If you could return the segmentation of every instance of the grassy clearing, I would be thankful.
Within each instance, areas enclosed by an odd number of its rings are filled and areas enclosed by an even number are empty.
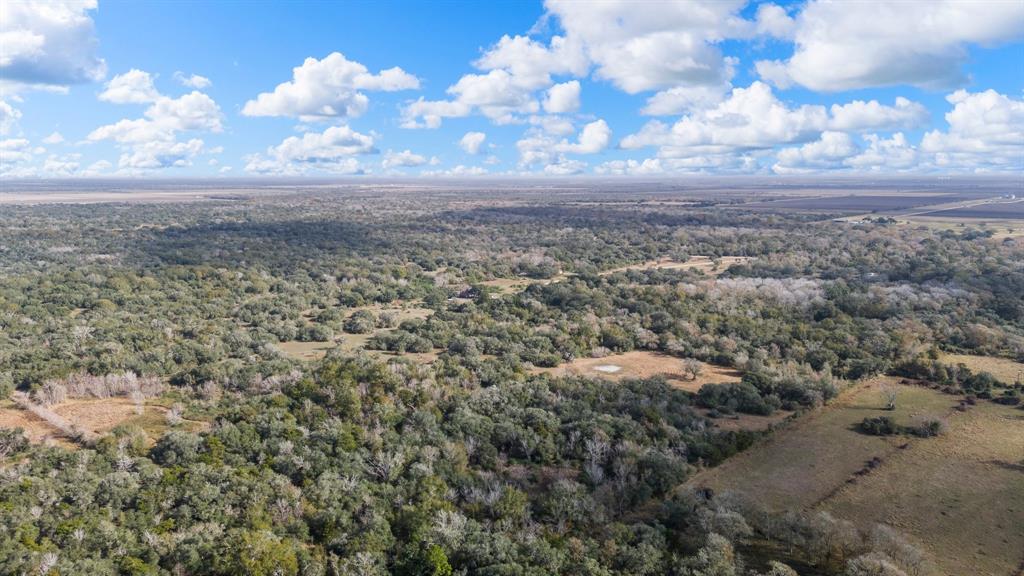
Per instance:
[[[147,403],[141,406],[141,414],[135,402],[127,398],[118,397],[99,399],[74,399],[50,406],[49,410],[92,437],[97,438],[122,425],[137,426],[143,430],[150,442],[154,442],[170,428],[166,420],[167,408],[154,402]],[[55,427],[27,410],[22,409],[6,401],[0,408],[0,428],[22,428],[30,442],[52,445],[58,445],[71,449],[78,447]],[[206,426],[205,422],[185,421],[182,425],[184,429],[199,430]]]
[[[615,381],[644,378],[663,377],[671,386],[694,393],[707,383],[739,382],[741,374],[730,368],[702,363],[702,370],[696,379],[691,380],[683,374],[682,359],[658,352],[646,351],[633,351],[627,353],[611,355],[600,358],[580,358],[553,368],[534,368],[533,373],[545,373],[557,376],[574,375],[605,378]]]
[[[946,435],[932,439],[915,441],[912,448],[892,454],[876,472],[846,486],[820,507],[862,525],[877,523],[888,524],[913,537],[931,552],[940,574],[990,576],[1011,574],[1024,557],[1024,412],[985,401],[950,419],[950,429]]]
[[[310,342],[288,341],[279,343],[276,345],[284,354],[291,358],[298,360],[316,360],[321,358],[325,355],[327,351],[338,345],[334,342]]]
[[[331,341],[325,342],[312,342],[290,341],[282,342],[277,344],[278,349],[287,356],[293,359],[305,361],[313,361],[321,359],[331,350],[337,348],[346,353],[352,353],[364,350],[367,343],[373,336],[390,332],[395,328],[381,328],[367,334],[350,334],[346,333],[338,335]],[[363,310],[371,311],[378,315],[383,314],[389,314],[395,317],[396,325],[409,320],[420,320],[428,318],[434,311],[428,308],[423,308],[413,303],[405,305],[387,304],[388,305],[376,304],[349,308],[346,317],[350,316],[358,311]],[[408,356],[423,356],[425,355],[409,355]]]
[[[496,290],[498,295],[506,295],[515,294],[524,291],[530,286],[534,284],[548,285],[554,283],[560,282],[572,276],[572,274],[563,273],[546,279],[536,279],[523,277],[510,279],[501,278],[480,282],[479,284]]]
[[[882,411],[883,401],[879,389],[883,378],[857,385],[827,407],[807,415],[773,436],[756,450],[749,450],[712,469],[706,470],[694,477],[693,483],[721,490],[730,489],[757,495],[760,500],[775,509],[804,508],[814,505],[852,476],[874,457],[896,450],[907,439],[866,436],[855,431],[855,426],[866,417],[888,415],[907,425],[920,412],[946,413],[954,403],[952,398],[926,389],[906,386],[901,388],[901,395],[895,412]]]
[[[558,376],[576,376],[599,377],[617,382],[629,379],[664,378],[670,386],[695,394],[704,384],[740,382],[742,374],[731,368],[704,363],[698,377],[691,379],[683,373],[681,359],[658,352],[646,351],[633,351],[599,358],[583,358],[552,368],[534,368],[531,373]],[[715,425],[724,430],[742,430],[761,431],[783,422],[792,412],[778,411],[769,416],[742,414],[729,415],[714,419]],[[700,410],[706,415],[709,410]]]
[[[952,365],[963,364],[973,372],[988,372],[1005,384],[1014,384],[1018,378],[1024,377],[1024,364],[1000,357],[953,354],[942,354],[939,359],[943,363]]]
[[[884,411],[880,385],[896,382],[890,378],[880,378],[856,385],[829,406],[808,415],[779,430],[757,448],[746,451],[715,468],[702,471],[689,482],[693,485],[745,492],[774,509],[829,510],[866,528],[875,523],[891,524],[916,540],[934,558],[939,575],[1010,574],[1024,556],[1024,471],[1021,460],[1024,455],[1024,414],[1016,409],[983,402],[963,413],[951,411],[958,398],[922,387],[900,385],[896,411]],[[884,438],[864,435],[854,429],[865,417],[890,416],[902,425],[912,425],[919,417],[945,415],[950,427],[946,435],[926,440],[902,436]],[[871,459],[880,458],[880,465],[866,474],[860,474]]]

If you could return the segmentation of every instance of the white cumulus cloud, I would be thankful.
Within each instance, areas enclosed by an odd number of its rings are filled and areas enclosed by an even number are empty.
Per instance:
[[[147,103],[155,101],[161,97],[154,85],[152,76],[147,72],[136,69],[132,69],[126,73],[117,75],[108,82],[104,91],[98,95],[100,100],[115,103]]]
[[[390,169],[404,167],[411,167],[420,166],[428,163],[428,159],[424,156],[414,153],[409,149],[399,152],[387,151],[381,164],[384,169]]]
[[[472,131],[466,133],[460,140],[459,145],[467,154],[478,154],[480,151],[482,146],[486,139],[486,133]]]
[[[546,98],[543,103],[543,107],[545,111],[551,114],[567,113],[574,112],[579,109],[581,88],[579,81],[573,80],[567,82],[553,85],[548,89]]]
[[[516,144],[519,154],[519,165],[522,170],[538,165],[544,166],[547,173],[574,173],[586,166],[580,161],[567,159],[565,154],[595,154],[605,150],[610,142],[612,133],[605,120],[597,120],[584,126],[574,142],[564,138],[560,140],[548,133],[532,128]]]
[[[119,159],[119,168],[127,173],[164,168],[190,166],[193,158],[203,151],[204,141],[194,137],[184,141],[178,141],[179,134],[187,132],[221,132],[223,115],[215,101],[204,93],[196,91],[174,98],[159,94],[154,88],[150,74],[139,70],[133,70],[111,80],[99,99],[117,103],[150,103],[142,118],[126,119],[94,129],[87,137],[88,141],[110,140],[119,144],[123,152]]]
[[[777,153],[777,162],[772,168],[774,172],[781,174],[795,174],[842,167],[845,160],[858,153],[859,149],[850,135],[843,132],[825,131],[818,140],[807,143],[799,147],[784,148]]]
[[[882,105],[876,99],[866,102],[858,100],[845,104],[832,104],[831,109],[831,116],[830,127],[836,130],[850,131],[873,130],[888,130],[902,128],[915,128],[927,123],[929,119],[928,110],[922,105],[902,97],[897,97],[893,106]]]
[[[726,154],[755,149],[768,149],[779,144],[802,142],[816,138],[828,123],[828,113],[823,106],[807,105],[791,108],[776,98],[768,85],[755,81],[749,88],[735,88],[727,99],[715,107],[698,111],[683,117],[671,126],[658,121],[649,122],[637,133],[623,139],[621,146],[627,149],[659,145],[659,157],[670,158],[703,157],[712,154]]]
[[[197,74],[186,75],[182,72],[178,71],[173,74],[174,79],[182,85],[186,87],[202,90],[212,85],[212,81],[205,77]]]
[[[1024,37],[1024,2],[1000,0],[940,0],[892,2],[879,0],[843,1],[810,0],[795,18],[795,49],[792,57],[784,61],[760,61],[755,65],[761,77],[781,87],[798,84],[817,91],[837,91],[879,86],[910,85],[928,88],[945,88],[963,84],[968,80],[962,68],[968,57],[968,46],[974,44],[988,45]]]
[[[321,132],[308,132],[301,136],[292,136],[285,139],[278,145],[269,147],[263,155],[255,154],[246,158],[247,162],[245,170],[249,172],[294,175],[317,171],[339,174],[355,174],[364,172],[364,168],[354,156],[377,153],[372,136],[357,132],[346,126],[332,126]]]
[[[419,88],[419,80],[398,67],[387,69],[374,74],[359,62],[348,60],[342,53],[334,52],[320,60],[311,57],[306,59],[302,65],[294,68],[292,80],[279,84],[272,92],[262,93],[244,105],[242,114],[248,116],[275,116],[296,117],[305,120],[358,117],[366,111],[370,101],[363,91],[397,91]]]
[[[0,4],[0,76],[4,85],[15,90],[26,87],[62,87],[101,80],[106,75],[106,63],[96,55],[97,40],[90,12],[98,7],[95,0],[80,0],[35,2],[14,0]]]
[[[999,171],[1003,170],[1024,171],[1024,98],[1015,99],[992,90],[976,93],[959,90],[946,97],[954,108],[944,116],[949,126],[948,131],[934,130],[925,133],[919,149],[933,155],[935,163],[938,167],[956,171]]]

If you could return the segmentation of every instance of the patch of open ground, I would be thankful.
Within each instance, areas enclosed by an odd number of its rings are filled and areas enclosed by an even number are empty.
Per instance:
[[[659,352],[647,351],[632,351],[627,353],[611,355],[600,358],[581,358],[554,368],[534,368],[533,373],[545,373],[557,376],[578,375],[604,378],[616,381],[645,378],[662,377],[672,386],[686,391],[697,392],[706,383],[717,383],[738,382],[742,376],[739,372],[730,368],[703,363],[700,373],[694,380],[684,375],[682,359]]]
[[[142,404],[140,412],[135,402],[123,397],[98,399],[71,399],[47,408],[90,437],[99,437],[122,425],[138,425],[152,442],[158,439],[169,427],[166,421],[167,408],[153,403]],[[77,446],[58,429],[38,416],[11,403],[5,403],[0,409],[0,428],[22,428],[30,442],[73,448]],[[194,421],[184,421],[183,428],[195,430],[203,428],[206,423]]]
[[[626,266],[605,271],[600,275],[607,275],[622,272],[636,270],[698,270],[709,275],[717,275],[725,271],[731,266],[753,260],[749,257],[739,256],[726,256],[715,258],[704,256],[693,256],[683,263],[667,258],[645,262],[640,264]]]
[[[281,342],[276,345],[284,354],[291,358],[298,360],[316,360],[322,358],[330,350],[337,346],[337,342],[311,342],[288,341]]]
[[[996,357],[958,354],[942,354],[939,359],[943,363],[951,365],[963,364],[973,372],[987,372],[1005,384],[1014,384],[1019,378],[1024,379],[1024,364],[1009,359]]]
[[[312,342],[290,341],[278,343],[277,346],[284,354],[293,359],[309,361],[321,359],[331,350],[337,348],[345,352],[353,352],[364,350],[366,344],[373,336],[394,330],[394,328],[378,328],[371,333],[363,334],[351,334],[345,333],[337,335],[332,341],[322,342]],[[378,315],[383,314],[391,314],[396,320],[396,326],[407,320],[428,318],[434,311],[414,303],[406,305],[386,304],[375,304],[349,308],[345,317],[350,316],[360,310],[368,310]],[[427,353],[423,354],[405,354],[416,361],[428,363],[436,358],[436,353]],[[429,362],[424,359],[430,357]]]
[[[915,441],[911,449],[899,451],[889,456],[878,470],[845,487],[820,507],[861,525],[884,522],[915,538],[932,554],[940,574],[990,576],[1011,574],[1024,558],[1024,412],[993,403],[983,402],[952,418],[948,433],[937,438]]]
[[[866,528],[877,522],[893,525],[918,542],[935,562],[938,575],[968,575],[1009,574],[1024,557],[1024,473],[1021,467],[1024,454],[1024,417],[1018,409],[982,402],[963,413],[952,410],[958,399],[924,387],[898,385],[897,410],[884,411],[881,384],[893,385],[896,379],[878,378],[853,386],[827,407],[807,415],[771,435],[764,443],[732,458],[716,468],[704,470],[689,481],[690,485],[745,492],[774,509],[829,510]],[[910,425],[923,416],[944,416],[949,424],[948,433],[937,438],[921,439],[904,436],[878,437],[861,434],[854,429],[865,417],[890,416],[902,425]],[[874,458],[880,459],[876,468],[865,467]]]
[[[523,277],[508,279],[502,278],[489,280],[481,282],[478,284],[491,288],[496,289],[499,295],[506,295],[518,293],[523,291],[531,285],[536,284],[546,285],[563,281],[565,279],[573,275],[569,273],[562,273],[550,278],[542,279],[538,279]]]

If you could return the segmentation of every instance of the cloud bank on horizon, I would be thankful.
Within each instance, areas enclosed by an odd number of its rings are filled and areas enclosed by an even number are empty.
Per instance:
[[[334,7],[329,15],[321,4],[291,5],[303,22],[283,37],[261,36],[257,43],[240,30],[278,17],[267,4],[212,4],[204,18],[224,35],[175,29],[175,19],[146,11],[183,10],[168,3],[99,6],[96,0],[37,2],[11,0],[0,5],[0,177],[280,175],[421,175],[426,176],[525,175],[814,174],[935,174],[1024,173],[1024,2],[1017,0],[936,0],[931,2],[684,0],[644,3],[628,0],[548,0],[537,6],[515,5],[525,29],[493,31],[504,19],[469,13],[466,6],[441,5],[406,16],[420,32],[462,25],[468,36],[484,27],[491,37],[442,37],[414,46],[407,31],[372,24],[409,5]],[[330,31],[344,22],[350,33]],[[163,37],[182,41],[163,46]],[[448,53],[464,49],[462,60]]]

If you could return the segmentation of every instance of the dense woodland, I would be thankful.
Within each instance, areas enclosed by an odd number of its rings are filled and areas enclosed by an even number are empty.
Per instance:
[[[72,448],[28,444],[17,430],[0,431],[0,574],[658,575],[703,576],[816,574],[857,576],[927,575],[927,559],[895,531],[882,526],[866,531],[829,515],[767,509],[742,497],[687,488],[687,477],[755,444],[762,432],[726,431],[715,425],[716,415],[812,410],[833,399],[849,382],[882,373],[924,380],[979,400],[1018,404],[1024,386],[938,362],[941,352],[985,354],[1024,361],[1024,242],[963,231],[939,231],[878,221],[855,225],[832,222],[830,215],[746,209],[732,202],[643,202],[624,194],[529,194],[324,191],[228,201],[123,205],[5,206],[0,212],[0,396],[24,396],[42,405],[70,395],[135,394],[175,404],[176,418],[204,426],[173,426],[156,440],[130,425]],[[741,382],[710,383],[694,395],[655,379],[623,382],[539,373],[534,369],[631,350],[648,350],[738,369]],[[692,256],[752,258],[711,275],[695,270],[608,270],[662,258],[683,261]],[[333,349],[318,361],[297,360],[281,351],[280,342],[341,342],[367,334],[366,350]],[[400,320],[375,310],[385,305],[429,308],[429,317]],[[517,293],[482,283],[501,278],[539,279]],[[436,355],[429,365],[406,353]]]

